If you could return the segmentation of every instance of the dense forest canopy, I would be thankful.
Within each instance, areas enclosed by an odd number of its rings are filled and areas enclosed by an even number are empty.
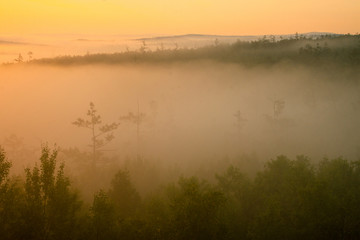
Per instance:
[[[182,177],[145,196],[141,196],[132,181],[129,170],[121,168],[112,176],[111,185],[94,193],[92,201],[86,202],[81,201],[81,190],[74,188],[72,182],[64,173],[64,164],[58,161],[58,150],[43,146],[39,164],[25,170],[26,178],[10,177],[9,172],[11,165],[4,151],[0,150],[0,232],[3,239],[225,239],[356,239],[360,237],[359,225],[360,221],[360,161],[352,162],[342,158],[332,159],[324,159],[315,165],[305,156],[298,156],[294,161],[283,155],[267,162],[263,170],[258,171],[255,177],[250,177],[236,166],[230,164],[224,172],[218,172],[212,182],[194,176]],[[99,180],[100,169],[90,169],[93,183]]]

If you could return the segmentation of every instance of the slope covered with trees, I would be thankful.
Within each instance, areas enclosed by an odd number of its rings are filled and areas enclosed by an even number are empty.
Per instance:
[[[293,160],[280,156],[266,163],[263,170],[259,171],[255,177],[249,177],[237,167],[230,165],[226,171],[216,175],[215,181],[200,180],[197,176],[181,177],[175,182],[162,187],[152,193],[141,197],[131,180],[131,172],[125,169],[118,169],[109,187],[98,191],[93,197],[93,201],[89,203],[83,202],[79,196],[81,189],[74,189],[70,180],[64,173],[64,164],[58,164],[56,149],[52,150],[45,146],[42,150],[39,165],[25,169],[25,179],[8,175],[12,164],[7,160],[4,150],[0,152],[0,229],[1,239],[155,239],[358,239],[360,235],[360,161],[351,162],[343,158],[325,159],[316,164],[311,164],[307,157],[299,156]]]
[[[247,42],[241,41],[231,44],[222,44],[215,39],[214,44],[209,46],[197,48],[178,48],[168,49],[160,48],[153,50],[143,47],[136,51],[131,51],[109,54],[89,54],[82,56],[61,56],[54,58],[39,59],[30,61],[31,63],[42,64],[69,65],[96,64],[116,64],[139,63],[168,63],[207,60],[225,63],[235,63],[250,67],[260,65],[288,64],[290,63],[301,64],[309,66],[316,64],[316,67],[331,65],[335,65],[352,67],[360,65],[360,35],[349,35],[326,35],[315,37],[307,37],[300,35],[295,35],[295,37],[277,40],[272,36],[266,36],[256,41]]]

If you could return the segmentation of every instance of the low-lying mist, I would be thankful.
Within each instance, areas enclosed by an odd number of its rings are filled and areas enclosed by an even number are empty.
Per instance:
[[[351,47],[319,45],[288,46],[287,51],[281,44],[310,40],[304,39],[273,42],[262,40],[257,42],[201,48],[195,50],[179,49],[79,56],[18,62],[0,66],[0,235],[5,239],[255,239],[330,239],[359,239],[360,134],[357,130],[360,120],[359,47],[350,35]]]
[[[186,168],[190,164],[205,164],[210,161],[235,158],[245,154],[251,154],[264,161],[282,154],[292,157],[303,154],[315,159],[342,156],[353,160],[360,157],[360,135],[357,130],[360,119],[360,102],[358,78],[359,74],[347,74],[334,76],[329,73],[299,66],[277,65],[270,67],[262,67],[244,68],[238,65],[199,61],[195,62],[149,65],[144,64],[107,66],[103,65],[96,65],[69,67],[57,67],[26,65],[4,67],[0,69],[0,99],[1,118],[0,122],[1,142],[7,152],[15,152],[16,148],[22,148],[29,152],[40,151],[40,144],[56,144],[62,149],[77,148],[81,151],[91,152],[91,132],[84,128],[79,128],[72,124],[78,118],[85,118],[90,102],[93,102],[104,123],[120,122],[119,128],[114,132],[115,139],[102,149],[104,154],[110,158],[116,156],[116,161],[124,161],[135,156],[178,165]],[[145,117],[139,125],[139,135],[137,135],[137,125],[120,119],[130,113],[142,113]],[[31,163],[29,153],[26,157],[13,159],[13,169],[21,171]]]

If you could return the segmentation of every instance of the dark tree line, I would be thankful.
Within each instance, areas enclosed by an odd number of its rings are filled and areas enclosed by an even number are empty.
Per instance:
[[[335,66],[344,67],[358,67],[360,63],[360,34],[352,35],[348,34],[346,35],[325,35],[317,37],[307,37],[300,35],[290,38],[284,38],[277,40],[272,36],[259,39],[251,42],[239,41],[232,44],[224,44],[214,40],[216,44],[197,48],[184,48],[164,49],[163,47],[153,51],[142,48],[138,51],[128,51],[120,53],[106,54],[89,54],[81,56],[61,56],[54,58],[39,59],[31,61],[31,63],[40,64],[70,65],[93,64],[104,64],[145,63],[158,63],[181,62],[205,60],[211,60],[216,62],[235,63],[250,67],[261,65],[270,66],[277,64],[291,63],[304,65],[317,68],[330,66],[327,68],[331,69]]]
[[[64,174],[64,165],[57,162],[57,149],[52,150],[45,146],[42,150],[39,163],[32,168],[25,169],[25,179],[9,176],[11,164],[7,159],[4,151],[0,149],[0,239],[97,239],[245,239],[360,239],[360,161],[352,162],[342,158],[325,159],[315,165],[310,163],[308,158],[300,156],[293,160],[280,156],[266,163],[265,167],[252,179],[232,165],[223,173],[217,175],[213,183],[195,177],[180,177],[177,182],[163,187],[145,197],[141,197],[131,181],[129,171],[121,169],[114,175],[109,188],[100,190],[94,196],[90,206],[81,201],[78,190],[73,188],[70,179]]]

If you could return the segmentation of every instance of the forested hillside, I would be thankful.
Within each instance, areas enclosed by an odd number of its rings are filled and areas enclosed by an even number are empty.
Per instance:
[[[293,63],[317,67],[325,67],[328,65],[350,66],[354,67],[360,65],[360,35],[326,35],[314,37],[308,37],[300,35],[294,37],[277,40],[272,36],[265,36],[261,39],[249,42],[239,41],[233,44],[223,44],[215,38],[213,45],[197,48],[176,48],[166,49],[161,45],[154,51],[148,48],[145,41],[138,51],[132,51],[110,54],[90,54],[82,56],[60,56],[55,58],[39,59],[31,61],[32,63],[43,64],[69,65],[80,64],[114,64],[137,63],[164,63],[206,60],[228,63],[235,63],[244,65],[249,67],[253,66],[262,65],[286,64]]]
[[[292,160],[283,155],[266,162],[263,170],[258,171],[255,177],[250,177],[235,166],[229,165],[226,171],[217,173],[214,181],[210,182],[194,176],[183,177],[144,196],[140,196],[131,179],[131,173],[126,169],[117,169],[109,187],[98,191],[88,204],[80,198],[82,189],[76,189],[64,172],[64,164],[58,161],[58,150],[45,146],[42,150],[40,160],[34,167],[25,169],[25,178],[8,175],[12,163],[8,161],[4,150],[0,151],[0,229],[1,239],[165,239],[358,239],[360,235],[360,161],[351,162],[342,158],[321,160],[318,164],[311,164],[307,157],[301,155]],[[92,169],[94,177],[99,169]]]

